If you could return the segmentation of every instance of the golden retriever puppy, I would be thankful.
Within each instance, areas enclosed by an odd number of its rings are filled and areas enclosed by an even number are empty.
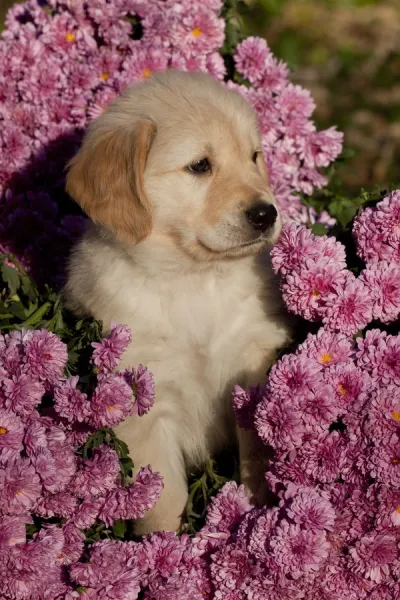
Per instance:
[[[282,225],[268,180],[256,118],[249,104],[238,94],[205,74],[168,71],[130,88],[89,126],[81,148],[69,165],[66,188],[94,223],[74,250],[69,263],[69,276],[65,291],[68,304],[76,312],[100,319],[108,329],[112,320],[131,327],[133,341],[123,359],[123,366],[146,365],[153,373],[156,385],[156,403],[147,416],[127,418],[115,431],[128,444],[136,469],[149,464],[164,476],[164,489],[158,505],[138,524],[138,533],[178,528],[187,498],[187,468],[202,464],[207,457],[227,446],[235,437],[235,424],[230,397],[235,383],[247,386],[263,379],[276,349],[285,343],[289,330],[282,315],[277,282],[270,270],[267,248],[277,240]],[[250,494],[257,496],[264,475],[258,445],[251,434],[239,430],[238,437],[242,479]]]

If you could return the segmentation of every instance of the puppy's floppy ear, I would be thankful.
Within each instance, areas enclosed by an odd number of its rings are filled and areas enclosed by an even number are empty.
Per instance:
[[[151,120],[141,120],[133,128],[121,127],[106,131],[96,128],[90,129],[77,155],[69,162],[66,186],[67,192],[74,198],[93,221],[112,231],[121,239],[136,243],[143,239],[150,233],[152,226],[152,209],[144,191],[144,171],[148,154],[156,131],[156,125]]]

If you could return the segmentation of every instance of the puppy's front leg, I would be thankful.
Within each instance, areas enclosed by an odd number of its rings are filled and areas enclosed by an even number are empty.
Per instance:
[[[188,498],[187,480],[182,452],[179,445],[179,434],[176,422],[155,406],[148,415],[141,417],[129,417],[115,429],[116,435],[128,445],[131,457],[135,465],[134,476],[141,467],[150,464],[153,471],[157,471],[162,475],[164,486],[160,499],[154,508],[146,513],[145,517],[136,521],[135,530],[138,536],[161,530],[177,530],[180,526],[182,514]]]

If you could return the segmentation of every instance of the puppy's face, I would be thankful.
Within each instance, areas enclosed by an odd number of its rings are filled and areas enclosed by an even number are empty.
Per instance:
[[[233,111],[234,119],[211,106],[204,106],[204,114],[198,114],[196,119],[187,121],[182,114],[182,120],[170,125],[159,126],[157,135],[149,154],[144,179],[145,188],[154,210],[153,233],[167,236],[184,251],[199,259],[209,259],[243,255],[258,252],[265,243],[274,243],[280,231],[280,221],[275,201],[269,186],[267,174],[261,150],[261,143],[254,119],[247,113]]]
[[[134,87],[93,123],[78,154],[71,163],[67,181],[67,189],[93,219],[114,232],[120,238],[136,243],[146,237],[176,248],[198,260],[217,260],[256,253],[266,244],[276,242],[281,224],[275,201],[268,183],[268,177],[261,150],[261,143],[255,116],[246,101],[208,76],[175,72],[159,74],[153,81]]]

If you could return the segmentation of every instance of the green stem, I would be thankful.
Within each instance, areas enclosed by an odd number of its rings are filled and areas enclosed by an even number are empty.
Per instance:
[[[41,306],[27,319],[20,325],[23,327],[28,327],[34,324],[40,320],[47,312],[51,306],[51,302],[46,302]]]

